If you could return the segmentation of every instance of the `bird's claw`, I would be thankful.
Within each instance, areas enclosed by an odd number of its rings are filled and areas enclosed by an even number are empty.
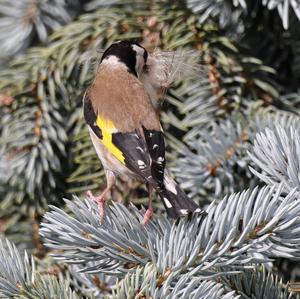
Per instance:
[[[147,226],[145,225],[149,222],[153,215],[153,209],[150,207],[149,207],[144,215],[143,220],[143,226]]]

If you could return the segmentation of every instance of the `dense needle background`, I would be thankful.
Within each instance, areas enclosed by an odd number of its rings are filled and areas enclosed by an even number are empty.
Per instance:
[[[82,197],[88,189],[98,192],[105,186],[103,170],[91,144],[82,116],[81,101],[84,91],[91,81],[104,48],[114,41],[120,39],[128,39],[140,42],[150,51],[157,49],[172,50],[191,49],[198,54],[198,63],[202,66],[200,74],[184,77],[173,84],[161,109],[162,123],[166,136],[168,165],[183,188],[204,207],[214,200],[220,200],[227,194],[263,184],[251,171],[249,167],[266,171],[270,165],[258,165],[247,153],[252,151],[256,134],[268,127],[272,128],[277,124],[288,127],[291,123],[297,131],[299,126],[300,46],[300,5],[297,1],[275,0],[146,1],[14,0],[0,0],[0,233],[17,244],[19,248],[28,250],[41,259],[41,267],[46,268],[47,249],[43,246],[38,232],[41,219],[50,203],[63,208],[62,197],[71,198],[72,193]],[[147,202],[146,189],[138,183],[121,177],[112,196],[115,201],[133,202],[139,207]],[[297,263],[291,263],[285,259],[277,259],[272,270],[285,280],[298,280],[299,270]],[[162,204],[157,199],[155,206],[157,215],[165,213]]]

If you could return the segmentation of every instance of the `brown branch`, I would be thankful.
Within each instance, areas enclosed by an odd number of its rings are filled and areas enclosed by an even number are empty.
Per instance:
[[[218,158],[215,163],[210,163],[207,165],[207,169],[211,176],[215,177],[217,174],[218,168],[227,160],[228,160],[235,154],[236,150],[236,149],[240,148],[241,144],[249,140],[249,136],[247,132],[246,131],[242,131],[238,139],[234,142],[235,146],[232,146],[227,149],[223,157]]]

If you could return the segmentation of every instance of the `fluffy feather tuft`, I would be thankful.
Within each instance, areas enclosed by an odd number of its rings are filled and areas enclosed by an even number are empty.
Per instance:
[[[148,57],[146,65],[143,72],[139,77],[139,79],[143,84],[149,95],[154,106],[157,107],[160,105],[159,100],[164,100],[165,91],[175,82],[187,76],[202,79],[207,77],[207,71],[205,65],[199,61],[199,51],[179,49],[174,51],[166,51],[156,50],[152,53],[148,53]],[[96,72],[100,64],[101,57],[104,51],[103,49],[94,50],[96,49],[85,52],[81,57],[82,63],[82,68],[85,64],[92,73]]]
[[[175,51],[163,51],[157,50],[150,54],[149,54],[145,69],[139,79],[145,87],[151,99],[153,105],[156,107],[158,106],[159,95],[163,95],[160,99],[162,100],[165,93],[172,83],[187,76],[199,77],[199,79],[206,77],[206,73],[204,64],[199,63],[199,52],[194,50],[184,50],[180,49]]]
[[[162,87],[168,87],[174,82],[181,79],[185,76],[189,75],[203,77],[205,73],[204,65],[199,63],[199,52],[194,50],[186,50],[181,49],[174,51],[155,51],[149,56],[154,60],[156,64],[160,65],[160,69],[157,75],[161,81]]]

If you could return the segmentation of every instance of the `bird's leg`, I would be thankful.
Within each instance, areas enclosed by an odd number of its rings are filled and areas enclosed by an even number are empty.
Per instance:
[[[148,209],[147,209],[145,214],[144,215],[143,222],[143,226],[144,226],[149,222],[153,215],[152,201],[153,195],[153,189],[148,183],[148,190],[149,196]]]
[[[109,193],[115,184],[116,180],[115,176],[112,171],[108,170],[105,171],[107,181],[107,185],[104,191],[98,196],[94,196],[91,191],[87,191],[87,196],[98,204],[99,215],[100,219],[100,223],[103,223],[105,212],[105,202],[109,194]]]

